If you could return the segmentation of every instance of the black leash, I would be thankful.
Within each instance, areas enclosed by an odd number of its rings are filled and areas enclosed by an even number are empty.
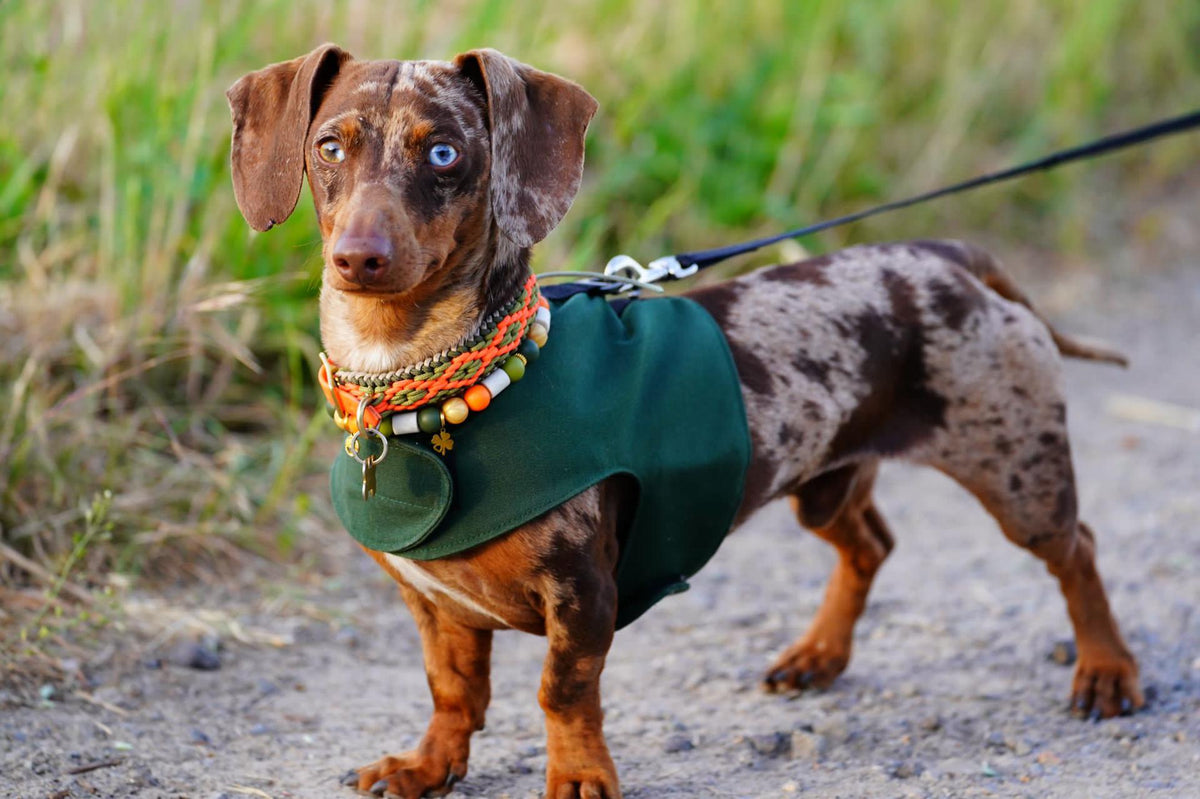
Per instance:
[[[607,271],[650,283],[662,279],[674,279],[688,276],[697,270],[787,239],[799,238],[883,213],[1040,171],[1047,170],[1075,161],[1087,159],[1200,127],[1200,109],[1192,112],[1120,133],[1109,135],[1088,143],[1059,151],[1034,161],[981,176],[930,192],[891,202],[780,234],[730,246],[678,254],[656,260],[647,267],[642,267],[626,256],[618,256],[611,261]],[[551,299],[564,299],[572,294],[587,291],[605,293],[627,289],[628,285],[598,279],[545,287],[541,290]]]

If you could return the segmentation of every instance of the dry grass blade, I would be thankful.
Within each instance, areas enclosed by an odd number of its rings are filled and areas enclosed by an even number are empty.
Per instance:
[[[58,593],[66,594],[86,605],[92,605],[94,600],[89,592],[55,575],[35,562],[22,555],[7,544],[0,541],[0,556],[10,561],[26,571],[32,576],[46,585],[47,589],[55,589]]]

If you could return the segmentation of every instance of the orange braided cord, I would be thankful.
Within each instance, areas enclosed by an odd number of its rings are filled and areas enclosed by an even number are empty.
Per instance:
[[[344,415],[352,418],[363,395],[375,397],[370,406],[379,414],[414,410],[435,401],[447,398],[476,383],[497,367],[502,359],[517,349],[538,309],[541,298],[537,288],[536,276],[531,274],[524,287],[521,307],[498,322],[494,334],[487,340],[456,356],[444,366],[438,366],[439,375],[430,379],[411,379],[394,381],[380,392],[356,384],[336,382],[336,375],[330,380],[323,365],[319,374],[319,381],[328,401]]]

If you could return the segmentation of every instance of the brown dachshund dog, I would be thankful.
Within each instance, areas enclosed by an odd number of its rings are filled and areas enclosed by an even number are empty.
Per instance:
[[[788,496],[801,523],[832,544],[840,554],[822,605],[810,627],[766,672],[765,686],[776,691],[828,685],[849,663],[853,630],[876,572],[894,544],[892,535],[871,498],[879,459],[898,456],[943,470],[979,499],[1010,540],[1041,558],[1060,583],[1079,648],[1071,699],[1075,711],[1109,717],[1142,706],[1138,669],[1114,622],[1096,565],[1093,533],[1079,519],[1059,374],[1059,354],[1116,361],[1121,356],[1053,332],[987,255],[962,243],[919,242],[856,248],[791,265],[773,267],[689,293],[723,328],[739,375],[753,448],[739,521],[770,500]],[[531,246],[546,236],[568,211],[581,180],[585,132],[597,104],[582,87],[489,50],[472,51],[447,62],[361,61],[328,44],[303,57],[246,75],[228,91],[234,119],[232,169],[238,205],[253,228],[264,231],[291,215],[307,174],[323,238],[322,337],[331,360],[351,370],[380,371],[415,363],[452,345],[526,280]],[[621,790],[602,730],[600,675],[614,634],[619,527],[631,500],[627,486],[611,478],[509,534],[458,556],[422,562],[368,552],[396,580],[419,628],[435,712],[418,748],[357,769],[346,781],[360,790],[409,797],[444,793],[466,774],[470,737],[483,726],[489,699],[489,659],[493,630],[515,628],[549,638],[538,697],[547,723],[547,798],[617,799]]]

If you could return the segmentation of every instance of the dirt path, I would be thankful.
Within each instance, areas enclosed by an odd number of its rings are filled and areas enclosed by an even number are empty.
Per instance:
[[[1057,587],[1036,561],[1008,544],[971,498],[935,473],[895,465],[883,473],[879,503],[897,533],[898,548],[882,572],[856,638],[855,660],[832,689],[792,699],[762,694],[755,685],[769,658],[795,636],[816,608],[833,559],[829,548],[797,528],[782,506],[770,507],[728,543],[686,594],[666,601],[616,639],[604,680],[607,729],[628,799],[676,797],[868,796],[1197,797],[1200,785],[1200,434],[1131,419],[1113,404],[1121,394],[1200,407],[1200,271],[1193,262],[1146,278],[1074,285],[1076,311],[1056,315],[1065,328],[1121,342],[1135,361],[1129,372],[1072,363],[1066,373],[1082,512],[1098,531],[1101,569],[1127,637],[1141,662],[1151,706],[1136,716],[1098,723],[1076,721],[1064,711],[1071,670],[1049,659],[1055,643],[1070,636]],[[332,546],[340,577],[244,608],[195,594],[152,612],[225,608],[210,624],[225,635],[220,670],[205,671],[152,661],[170,647],[140,651],[131,668],[101,667],[88,701],[71,694],[37,707],[0,705],[0,796],[349,797],[336,778],[349,767],[415,744],[430,710],[415,632],[406,612],[374,565],[338,536]],[[515,633],[497,637],[489,727],[475,738],[470,775],[455,795],[470,797],[537,796],[546,757],[536,689],[544,641]],[[114,760],[121,762],[72,776],[69,770]],[[236,642],[273,635],[280,646]],[[310,601],[326,618],[299,612]]]

